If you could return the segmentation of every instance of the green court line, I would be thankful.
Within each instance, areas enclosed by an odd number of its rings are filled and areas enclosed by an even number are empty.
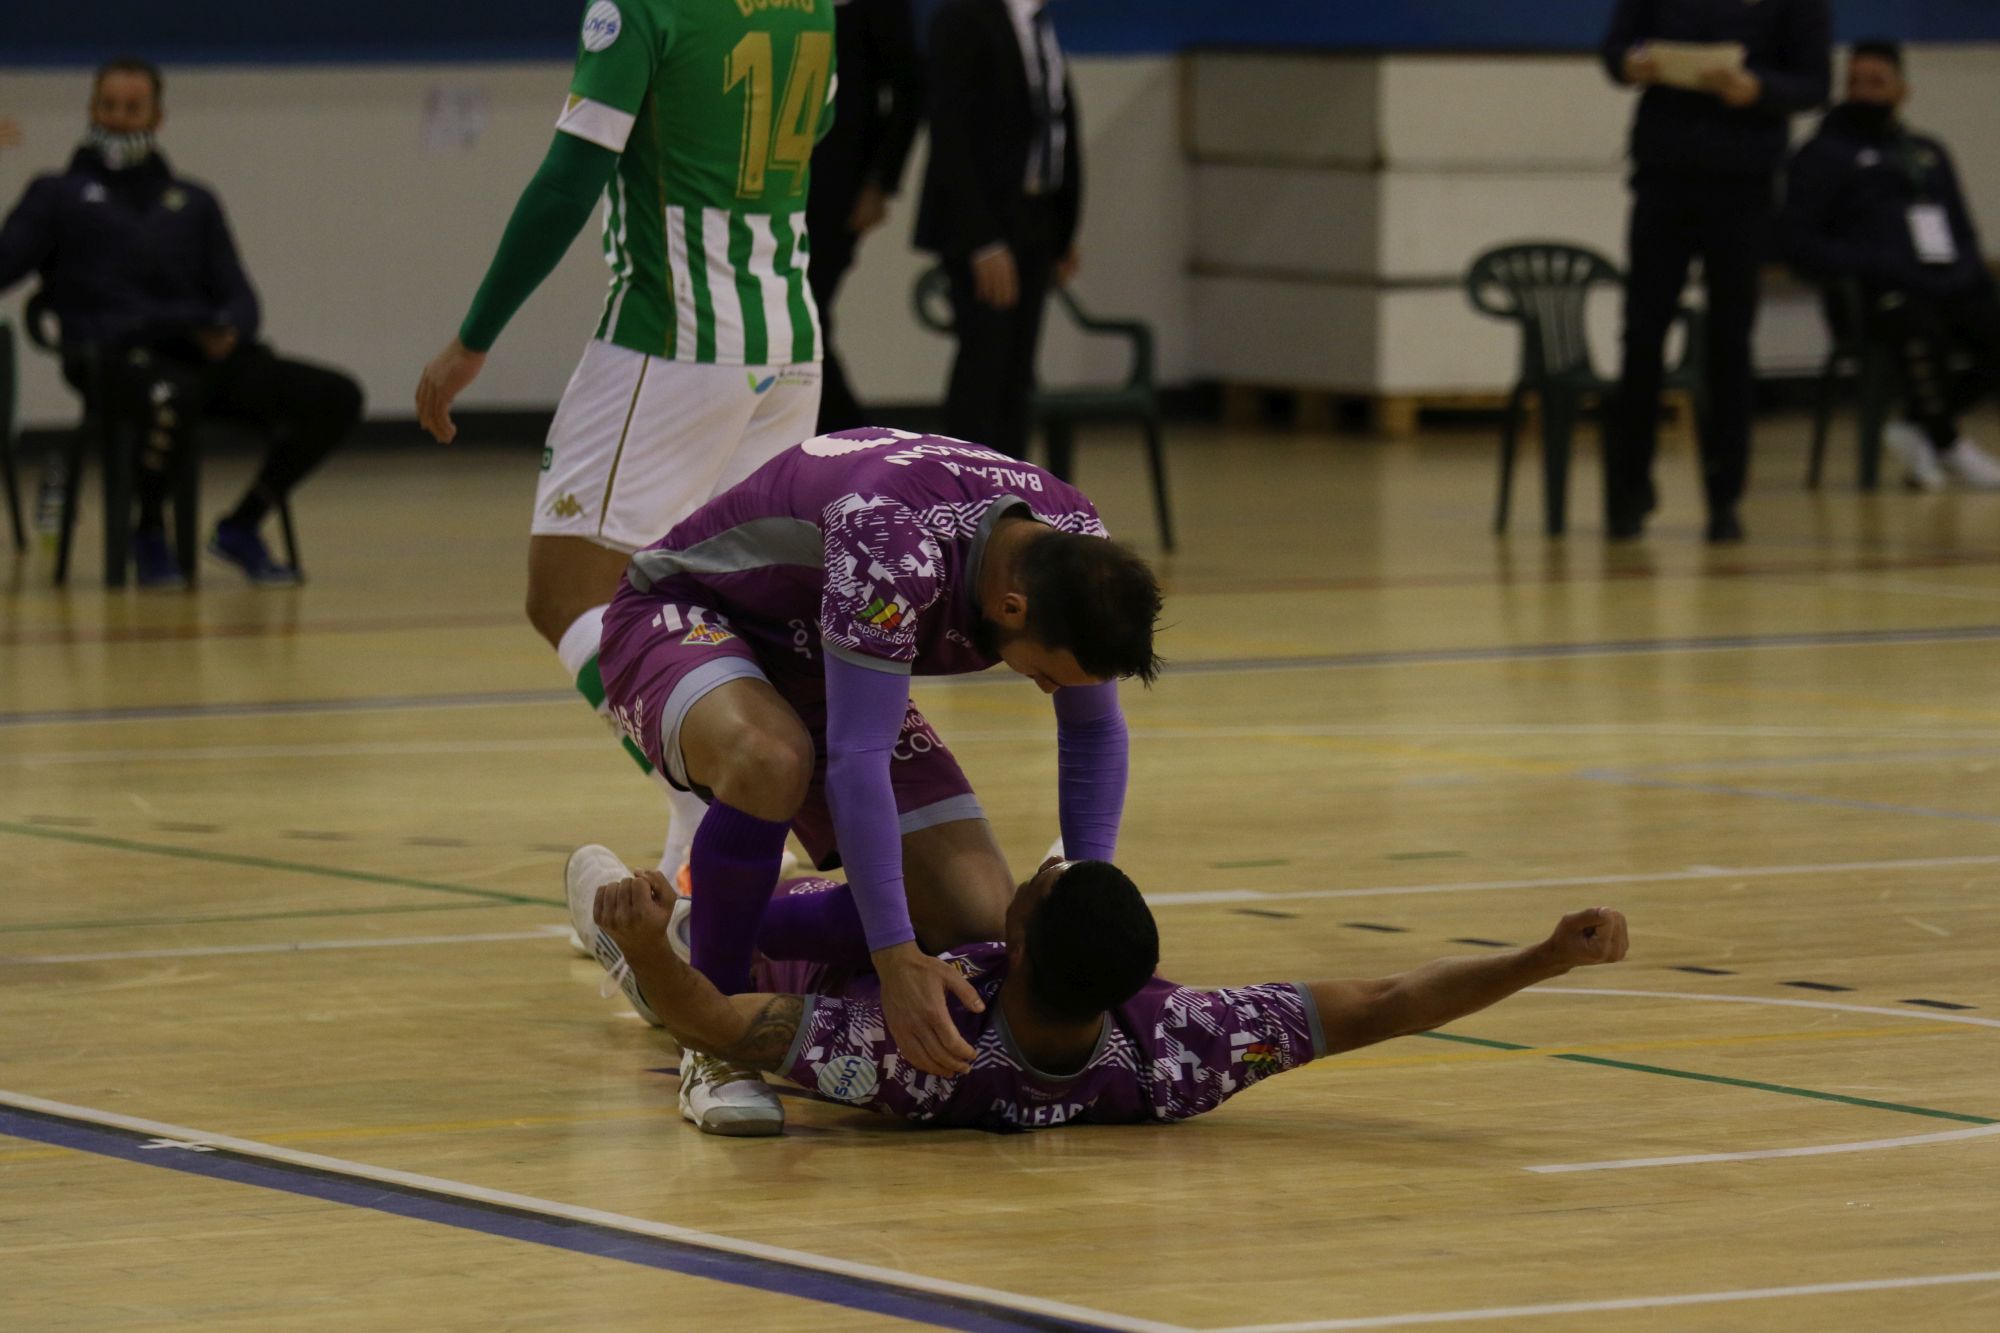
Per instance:
[[[1549,1057],[1558,1060],[1736,1087],[1980,1125],[2000,1123],[1997,1119],[1771,1083],[1709,1074],[1575,1053],[1554,1053]],[[1535,1051],[1536,1047],[1439,1031],[1426,1031],[1414,1035],[1429,1039],[1511,1051]]]
[[[498,902],[566,907],[565,901],[442,882],[422,880],[349,869],[153,843],[0,821],[0,833],[211,863],[300,874],[365,883],[438,892]]]
[[[1460,851],[1438,850],[1440,851],[1419,851],[1388,854],[1386,859],[1397,861],[1443,859],[1462,859],[1466,854]]]
[[[1261,859],[1254,860],[1230,861],[1211,863],[1211,868],[1224,869],[1249,868],[1262,868],[1282,866],[1290,864],[1286,859]]]
[[[2000,1124],[1997,1119],[1757,1081],[1654,1066],[1575,1053],[1553,1055],[1555,1059],[1764,1091],[1980,1125]]]
[[[474,911],[507,908],[515,904],[492,902],[447,902],[365,908],[361,907],[168,917],[78,920],[0,924],[0,934],[51,932],[225,923],[306,918],[338,918],[450,911]]]

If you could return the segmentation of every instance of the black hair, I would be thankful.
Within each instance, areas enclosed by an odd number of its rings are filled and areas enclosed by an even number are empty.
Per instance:
[[[1150,686],[1163,666],[1152,643],[1163,600],[1156,577],[1146,562],[1130,549],[1105,539],[1049,529],[1038,534],[1020,553],[1015,572],[1027,600],[1025,633],[1047,647],[1071,652],[1084,672],[1098,679],[1135,677]]]
[[[133,73],[145,75],[150,82],[156,106],[162,100],[164,81],[161,71],[155,63],[134,55],[122,55],[111,58],[98,67],[93,80],[93,94],[106,76],[113,73]]]
[[[1870,57],[1883,60],[1895,67],[1900,72],[1903,68],[1903,48],[1901,42],[1886,38],[1865,38],[1855,42],[1850,49],[1849,56],[1850,61],[1857,58]]]
[[[1024,931],[1029,993],[1036,1007],[1052,1020],[1084,1023],[1131,998],[1153,975],[1159,960],[1158,932],[1149,907],[1129,877],[1109,862],[1086,860],[1070,864],[1031,914]]]

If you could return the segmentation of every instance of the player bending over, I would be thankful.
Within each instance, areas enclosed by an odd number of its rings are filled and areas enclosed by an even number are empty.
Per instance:
[[[630,972],[628,994],[684,1047],[779,1075],[831,1098],[932,1125],[1003,1131],[1069,1124],[1182,1120],[1204,1113],[1248,1086],[1317,1058],[1438,1027],[1579,966],[1618,962],[1627,954],[1624,915],[1602,906],[1567,914],[1544,942],[1499,955],[1439,960],[1385,979],[1266,984],[1217,990],[1188,988],[1154,976],[1159,942],[1151,912],[1130,879],[1108,862],[1050,860],[1016,892],[1006,915],[1005,939],[948,951],[940,957],[964,974],[985,1004],[983,1013],[953,1007],[958,1030],[976,1053],[967,1072],[946,1078],[923,1073],[899,1056],[887,1033],[874,975],[838,976],[822,966],[759,960],[756,980],[769,992],[724,996],[670,947],[674,891],[655,871],[606,883],[594,895],[597,934],[622,950]],[[827,881],[803,880],[780,892],[839,892]]]

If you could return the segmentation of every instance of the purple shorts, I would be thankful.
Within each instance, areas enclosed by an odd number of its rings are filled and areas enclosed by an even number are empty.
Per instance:
[[[804,804],[794,817],[792,828],[820,870],[839,865],[831,815],[826,799],[826,714],[823,677],[818,660],[801,661],[788,638],[784,647],[770,652],[742,636],[719,614],[681,601],[668,601],[623,587],[605,615],[599,662],[609,713],[615,724],[676,787],[707,795],[687,773],[679,745],[680,729],[689,711],[710,691],[736,678],[768,681],[794,710],[814,740],[816,769]],[[903,835],[936,825],[985,817],[956,759],[913,703],[909,705],[891,760],[891,781]]]

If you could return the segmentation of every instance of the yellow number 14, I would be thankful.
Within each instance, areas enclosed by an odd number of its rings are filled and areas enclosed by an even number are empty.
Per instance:
[[[746,85],[737,188],[739,197],[755,197],[764,193],[766,172],[773,167],[793,173],[792,193],[797,193],[803,186],[824,105],[831,70],[833,46],[831,34],[822,31],[797,35],[774,133],[772,122],[772,94],[774,71],[772,37],[767,31],[746,34],[731,51],[725,63],[725,94],[741,83]]]

